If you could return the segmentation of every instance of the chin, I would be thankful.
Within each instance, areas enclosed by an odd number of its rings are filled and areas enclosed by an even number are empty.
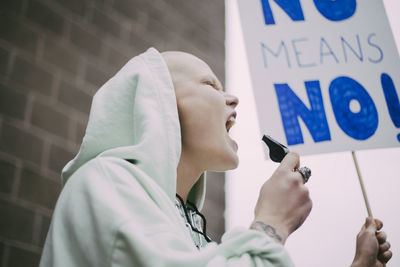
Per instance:
[[[237,168],[239,164],[239,159],[237,155],[238,154],[235,154],[235,158],[231,165],[227,170],[232,170]]]
[[[232,170],[237,168],[239,164],[239,159],[237,154],[232,152],[227,155],[222,156],[218,161],[215,161],[213,165],[214,165],[212,169],[209,170],[216,171],[225,171]]]

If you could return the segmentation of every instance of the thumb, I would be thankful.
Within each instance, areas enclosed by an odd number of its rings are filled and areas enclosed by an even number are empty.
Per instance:
[[[289,152],[283,159],[279,167],[278,167],[279,169],[292,170],[299,167],[300,163],[300,161],[299,154],[298,154],[294,152]]]
[[[375,221],[372,217],[368,217],[366,218],[365,227],[366,231],[370,232],[375,234],[375,233],[377,230],[376,223],[375,225]]]

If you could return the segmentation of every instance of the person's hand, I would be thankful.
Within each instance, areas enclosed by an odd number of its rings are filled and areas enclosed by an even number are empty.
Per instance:
[[[385,232],[377,232],[382,228],[383,224],[380,220],[369,217],[366,220],[366,221],[361,230],[357,236],[356,254],[353,262],[352,267],[381,267],[385,266],[387,262],[391,259],[393,253],[389,250],[390,246],[390,243],[386,241],[387,237]]]
[[[299,167],[299,155],[296,153],[290,153],[285,156],[280,165],[270,178],[263,184],[255,209],[255,218],[250,228],[265,232],[276,240],[284,244],[288,236],[300,226],[301,226],[310,213],[312,207],[312,203],[309,194],[308,188],[304,185],[302,177],[300,173],[293,170]]]

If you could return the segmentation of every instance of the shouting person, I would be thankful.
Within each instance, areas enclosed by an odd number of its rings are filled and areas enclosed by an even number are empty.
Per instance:
[[[299,156],[295,153],[289,153],[271,177],[262,187],[256,207],[254,220],[250,228],[237,228],[225,233],[220,244],[211,241],[206,232],[204,216],[200,212],[205,196],[206,170],[221,171],[234,169],[238,166],[237,145],[228,134],[235,121],[238,99],[224,91],[219,81],[207,64],[195,56],[181,52],[166,52],[161,54],[151,47],[148,51],[132,59],[95,94],[86,131],[80,150],[74,159],[67,164],[62,172],[63,189],[57,202],[41,260],[40,267],[105,266],[192,266],[293,266],[284,246],[287,237],[301,225],[310,213],[312,204],[301,174],[296,170],[299,166]],[[357,241],[357,251],[354,266],[373,266],[377,263],[385,263],[390,257],[389,245],[384,234],[376,235],[375,231],[381,227],[380,221],[368,220]]]

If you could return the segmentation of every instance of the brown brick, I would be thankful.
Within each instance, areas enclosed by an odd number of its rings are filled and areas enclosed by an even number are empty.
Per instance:
[[[164,7],[158,7],[150,2],[148,1],[144,2],[140,4],[140,10],[146,14],[148,19],[144,21],[144,25],[148,31],[152,33],[156,37],[155,40],[151,40],[152,46],[155,46],[154,41],[159,43],[160,41],[167,42],[171,42],[173,39],[173,32],[179,33],[185,29],[190,25],[190,21],[183,21],[171,14],[169,10],[161,9]]]
[[[51,87],[52,85],[53,79],[52,75],[35,64],[33,64],[19,57],[17,57],[15,61],[13,69],[12,68],[11,78],[22,85],[27,87],[27,89],[32,89],[44,94],[49,95],[51,91]]]
[[[30,251],[15,247],[10,247],[10,252],[8,262],[8,266],[17,267],[35,267],[39,265],[40,257],[40,253]]]
[[[4,257],[5,257],[4,252],[5,254],[5,244],[0,241],[0,262],[3,261]]]
[[[9,116],[15,118],[22,120],[24,119],[25,108],[26,106],[27,101],[27,97],[23,94],[15,90],[13,90],[3,84],[0,83],[0,112]]]
[[[0,74],[5,74],[7,70],[9,59],[9,52],[5,49],[1,47],[0,48]]]
[[[29,19],[39,24],[43,28],[52,32],[60,35],[62,34],[64,21],[62,17],[51,9],[43,4],[35,0],[30,0],[28,3],[27,13],[26,14]]]
[[[43,216],[42,219],[41,229],[40,236],[39,246],[42,247],[43,247],[47,236],[48,231],[50,227],[51,219]]]
[[[188,27],[180,32],[179,34],[183,39],[190,40],[195,44],[196,48],[200,49],[203,51],[208,51],[210,48],[210,41],[209,43],[210,36],[208,32],[203,30],[200,28],[192,27]]]
[[[173,8],[167,8],[170,6],[165,6],[155,5],[148,1],[147,1],[140,6],[142,11],[146,13],[148,17],[146,28],[157,36],[158,39],[166,40],[164,41],[169,42],[173,42],[176,37],[174,36],[178,35],[188,40],[198,46],[196,39],[203,38],[208,38],[207,33],[203,31],[202,26],[192,22],[192,15],[189,11],[185,16],[183,16]],[[175,31],[175,35],[170,34]],[[195,36],[190,33],[195,33]],[[181,10],[183,6],[181,3]],[[182,11],[185,13],[187,11]]]
[[[18,197],[25,200],[42,206],[53,210],[61,189],[60,184],[50,179],[41,177],[38,173],[27,169],[23,169],[20,182]]]
[[[70,84],[64,81],[60,84],[60,89],[58,99],[61,103],[65,104],[87,114],[88,114],[90,109],[92,98],[92,96],[83,91],[78,89]]]
[[[203,27],[209,23],[210,18],[206,12],[206,10],[204,2],[190,1],[169,1],[168,4],[170,8],[169,11],[174,11],[181,17],[182,17],[184,21],[190,21],[198,27]],[[214,9],[214,3],[219,2],[214,0],[212,5]],[[171,16],[171,12],[169,12]],[[223,24],[225,23],[220,23]]]
[[[109,47],[108,58],[108,63],[111,65],[115,66],[118,70],[122,68],[129,60],[130,58],[134,56],[134,54],[130,57],[123,54],[115,49],[111,47]]]
[[[76,74],[77,73],[80,62],[78,55],[72,52],[72,50],[65,46],[63,46],[59,43],[54,42],[50,40],[46,40],[44,47],[44,51],[43,58],[47,61],[68,72],[72,74]]]
[[[90,1],[84,0],[67,0],[69,1],[61,0],[57,0],[57,2],[65,8],[69,10],[78,15],[83,16],[85,15],[87,11],[89,6],[88,3]]]
[[[154,46],[154,43],[150,42],[147,40],[143,38],[136,33],[132,32],[130,36],[129,42],[130,44],[135,50],[141,52],[139,53],[146,51],[149,47]]]
[[[90,31],[85,30],[78,26],[79,25],[72,24],[71,27],[71,42],[78,47],[84,50],[88,53],[94,56],[99,56],[101,49],[102,42],[98,35]]]
[[[108,16],[107,14],[102,11],[98,9],[95,9],[93,14],[92,23],[98,27],[103,31],[104,31],[113,36],[119,38],[121,35],[121,25],[113,19]]]
[[[21,12],[22,10],[22,8],[23,0],[4,0],[0,1],[0,10],[6,10],[15,12],[17,14]]]
[[[57,135],[61,137],[67,138],[68,136],[69,118],[63,113],[57,111],[51,107],[40,103],[35,101],[33,108],[31,122],[32,124],[41,128],[49,132]]]
[[[76,130],[76,135],[75,135],[76,137],[75,142],[79,144],[81,144],[86,131],[87,124],[83,124],[78,122]]]
[[[49,168],[57,173],[61,173],[62,168],[71,160],[72,160],[75,155],[69,151],[66,150],[61,147],[58,146],[53,144],[50,151],[50,156],[48,164]]]
[[[106,73],[95,66],[93,65],[87,65],[86,68],[85,80],[94,85],[98,87],[100,87],[109,79],[111,75]]]
[[[3,122],[2,129],[0,136],[0,150],[6,153],[8,153],[20,158],[26,160],[36,163],[36,164],[40,164],[41,160],[41,154],[43,150],[43,141],[39,138],[33,135],[27,131],[19,129],[8,123]]]
[[[0,236],[10,239],[22,242],[30,243],[32,240],[32,228],[34,217],[33,211],[29,210],[18,205],[13,203],[0,200]]]
[[[5,13],[1,13],[0,18],[0,38],[9,42],[21,48],[32,52],[36,51],[38,40],[38,35],[31,30],[25,25],[21,22],[14,18],[13,14]]]
[[[139,12],[142,8],[143,4],[145,4],[145,1],[141,1],[121,0],[117,0],[119,1],[114,1],[113,6],[114,9],[120,13],[126,16],[131,20],[136,20],[138,17]]]
[[[15,169],[15,165],[5,161],[0,160],[0,192],[3,193],[11,193],[14,179]]]

